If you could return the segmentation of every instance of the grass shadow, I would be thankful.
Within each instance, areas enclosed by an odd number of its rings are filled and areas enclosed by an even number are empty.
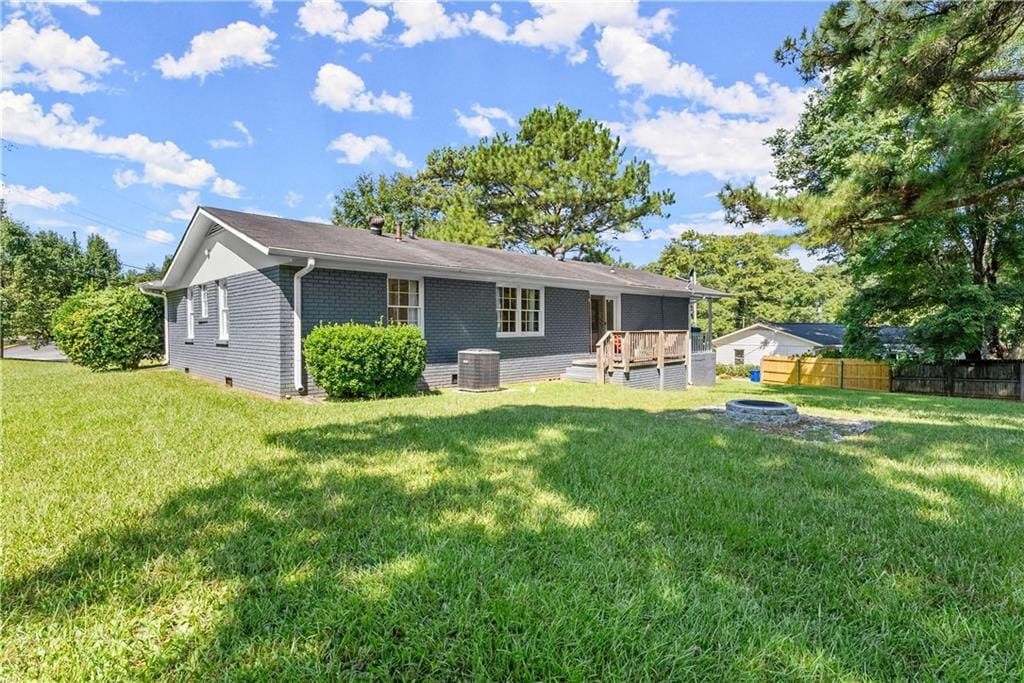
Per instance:
[[[917,427],[883,420],[872,433],[837,445],[805,444],[744,429],[726,430],[704,419],[664,419],[644,410],[520,404],[438,417],[402,416],[355,424],[323,424],[264,436],[282,457],[205,486],[176,493],[146,520],[87,537],[49,567],[9,582],[5,592],[6,628],[24,631],[48,622],[65,634],[100,614],[121,615],[134,648],[114,677],[293,678],[329,677],[487,679],[866,677],[1010,677],[1024,665],[1019,640],[1024,601],[1019,589],[1024,543],[1020,490],[991,487],[981,466],[974,477],[931,471],[945,445],[969,447],[956,427]],[[999,463],[1013,462],[1013,434],[999,433],[988,444]],[[888,438],[914,445],[912,451],[882,458]]]

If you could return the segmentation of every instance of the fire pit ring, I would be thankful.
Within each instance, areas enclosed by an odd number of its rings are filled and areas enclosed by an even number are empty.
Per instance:
[[[788,403],[753,399],[737,399],[727,401],[725,411],[727,416],[738,421],[768,424],[787,424],[799,421],[800,417],[796,406]]]

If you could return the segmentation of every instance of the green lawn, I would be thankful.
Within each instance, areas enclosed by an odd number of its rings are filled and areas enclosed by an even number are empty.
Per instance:
[[[322,676],[419,679],[917,679],[1024,679],[1024,408],[1021,404],[821,390],[782,390],[729,381],[711,390],[660,393],[563,383],[520,386],[488,395],[441,394],[389,401],[313,405],[264,399],[164,370],[95,374],[65,365],[3,362],[3,581],[0,669],[6,679],[220,678],[281,680]],[[790,398],[808,412],[875,421],[876,429],[838,444],[803,443],[721,424],[680,410],[751,394]]]

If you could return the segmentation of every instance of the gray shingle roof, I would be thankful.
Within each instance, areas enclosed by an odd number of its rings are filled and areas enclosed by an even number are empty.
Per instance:
[[[391,236],[377,236],[364,229],[353,229],[203,206],[199,207],[226,225],[272,251],[285,251],[303,255],[380,260],[416,266],[427,266],[508,276],[530,276],[567,279],[596,286],[641,288],[677,292],[687,292],[714,297],[729,295],[697,285],[691,288],[689,283],[645,271],[572,261],[559,261],[550,257],[419,238],[397,241]]]
[[[842,345],[845,334],[845,329],[844,325],[825,323],[782,323],[773,322],[765,324],[801,338],[826,346],[837,346]]]

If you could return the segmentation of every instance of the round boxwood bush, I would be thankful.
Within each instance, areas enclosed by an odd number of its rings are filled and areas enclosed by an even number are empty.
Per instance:
[[[406,325],[371,325],[347,323],[320,325],[314,328],[305,339],[303,347],[307,369],[315,382],[332,398],[379,398],[406,394],[413,391],[425,367],[426,343],[418,327]]]
[[[142,360],[161,357],[163,350],[161,301],[143,294],[134,287],[117,287],[102,290],[84,291],[70,297],[54,313],[52,329],[56,345],[73,363],[97,370],[137,368]]]

